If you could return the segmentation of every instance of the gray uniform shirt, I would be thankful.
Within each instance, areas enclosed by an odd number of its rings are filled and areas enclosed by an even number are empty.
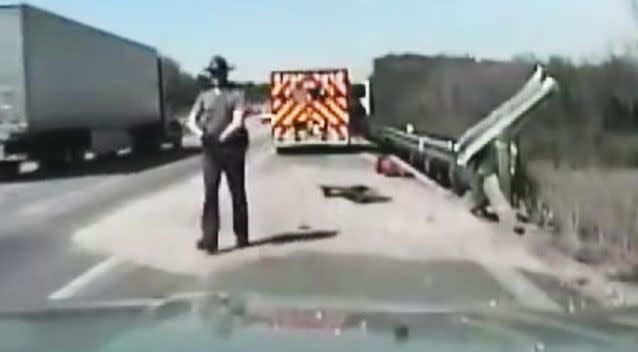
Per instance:
[[[199,109],[200,116],[198,124],[203,131],[205,138],[213,141],[217,141],[221,134],[232,121],[233,117],[233,111],[237,108],[243,108],[245,102],[244,93],[242,90],[231,88],[221,88],[218,95],[213,89],[206,90],[200,93],[196,101],[196,105]],[[234,139],[238,133],[235,133],[229,137],[229,140]],[[244,129],[239,133],[246,133]]]

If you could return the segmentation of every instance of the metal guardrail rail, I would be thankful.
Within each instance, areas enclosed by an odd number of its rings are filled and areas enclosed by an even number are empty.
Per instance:
[[[434,175],[440,178],[442,174],[448,180],[440,180],[456,189],[465,189],[469,187],[468,178],[462,176],[476,173],[476,165],[471,165],[471,161],[476,157],[479,152],[505,134],[510,138],[519,133],[529,114],[534,108],[548,97],[558,86],[556,81],[545,73],[544,69],[539,65],[532,76],[516,94],[495,109],[483,119],[463,133],[458,140],[414,134],[399,129],[388,127],[381,128],[377,134],[377,138],[383,143],[401,154],[422,165],[426,172],[432,174],[429,169],[433,161],[437,166]]]
[[[453,150],[454,146],[454,141],[450,139],[443,139],[422,135],[411,134],[394,128],[386,127],[381,131],[383,138],[392,145],[416,156],[420,159],[427,157],[453,162],[456,158]]]

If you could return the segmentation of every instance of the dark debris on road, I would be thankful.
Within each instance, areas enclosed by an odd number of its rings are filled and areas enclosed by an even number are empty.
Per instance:
[[[324,197],[329,198],[341,197],[349,200],[355,203],[360,204],[380,203],[389,202],[392,198],[381,195],[376,191],[368,186],[362,185],[341,186],[329,185],[321,185],[320,187],[322,190]]]

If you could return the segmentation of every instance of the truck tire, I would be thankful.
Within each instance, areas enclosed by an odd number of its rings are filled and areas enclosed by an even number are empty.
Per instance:
[[[56,173],[59,172],[65,172],[75,167],[80,163],[84,161],[84,151],[76,148],[69,147],[63,149],[50,151],[39,158],[40,167],[47,171]]]
[[[111,162],[117,160],[119,156],[117,151],[113,151],[109,152],[103,153],[99,155],[99,160],[105,162]]]
[[[179,137],[181,138],[176,138],[173,142],[173,146],[174,150],[179,150],[183,149],[183,138]]]
[[[144,156],[155,154],[160,152],[161,150],[162,139],[158,129],[153,127],[149,127],[144,129],[139,129],[132,133],[132,152],[137,155]]]
[[[0,164],[0,179],[5,180],[9,180],[15,178],[19,175],[20,163],[16,162],[3,162],[1,163]]]
[[[69,155],[69,162],[74,165],[78,165],[84,162],[85,158],[85,151],[81,149],[77,149],[73,148],[68,151]]]
[[[161,148],[160,140],[146,140],[142,139],[140,140],[135,140],[132,148],[134,154],[143,156],[155,154],[159,152]]]
[[[64,171],[68,168],[68,164],[65,153],[58,151],[54,151],[56,152],[51,152],[44,156],[39,159],[39,164],[41,169],[43,169],[48,172],[52,172],[56,173],[59,172]]]
[[[133,140],[132,150],[133,154],[143,155],[147,155],[151,154],[160,150],[161,144],[161,140],[156,136],[150,133],[142,133],[134,135]]]

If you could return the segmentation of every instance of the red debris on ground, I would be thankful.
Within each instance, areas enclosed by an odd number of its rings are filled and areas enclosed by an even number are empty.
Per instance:
[[[391,160],[390,156],[379,156],[376,163],[376,172],[383,175],[387,177],[413,177],[414,175],[400,167],[398,164]]]

